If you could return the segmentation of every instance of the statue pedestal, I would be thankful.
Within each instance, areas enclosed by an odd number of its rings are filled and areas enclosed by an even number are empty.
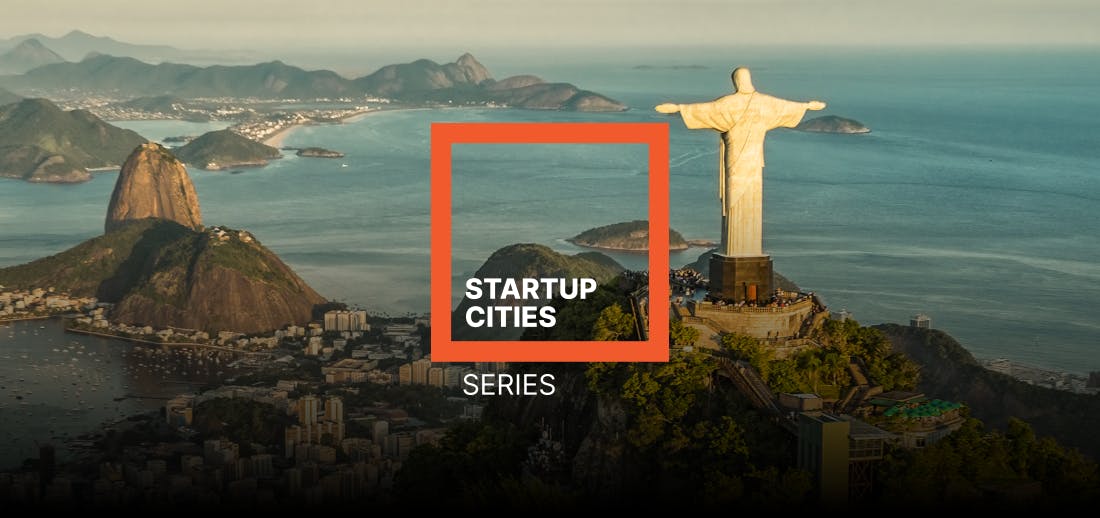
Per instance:
[[[754,300],[762,302],[767,300],[771,297],[773,290],[773,263],[769,256],[741,257],[729,257],[715,253],[711,255],[709,264],[710,276],[710,295],[716,297],[727,299],[737,302]]]

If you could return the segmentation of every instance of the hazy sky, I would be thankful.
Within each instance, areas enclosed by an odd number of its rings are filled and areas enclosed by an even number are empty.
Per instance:
[[[854,45],[985,45],[1100,44],[1100,0],[465,0],[235,0],[167,2],[100,0],[4,0],[0,25],[0,37],[36,32],[57,36],[74,28],[131,42],[169,44],[186,48],[347,48],[366,45],[499,47],[596,46],[687,46],[733,44]]]

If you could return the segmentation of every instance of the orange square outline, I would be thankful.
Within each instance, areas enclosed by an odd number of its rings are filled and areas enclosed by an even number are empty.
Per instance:
[[[669,312],[667,308],[670,293],[668,244],[669,232],[669,128],[667,123],[491,123],[432,123],[430,139],[431,159],[431,245],[431,353],[433,362],[669,362]],[[648,144],[649,182],[649,289],[650,313],[648,341],[452,341],[451,285],[452,281],[452,148],[456,144]],[[653,301],[660,301],[655,312]]]

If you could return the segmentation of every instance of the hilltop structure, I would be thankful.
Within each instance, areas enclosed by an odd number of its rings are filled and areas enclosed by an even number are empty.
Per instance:
[[[709,295],[705,301],[689,301],[687,307],[679,306],[678,317],[716,332],[736,332],[763,339],[783,341],[804,336],[812,327],[814,315],[821,314],[825,309],[812,294],[790,293],[775,289],[772,259],[762,251],[762,173],[764,165],[763,145],[767,132],[777,127],[797,127],[807,110],[822,110],[826,104],[820,101],[796,102],[777,98],[758,92],[753,86],[749,69],[741,67],[734,70],[732,76],[735,92],[710,102],[687,104],[662,104],[655,108],[660,113],[679,113],[688,129],[712,129],[720,133],[719,196],[722,211],[721,244],[709,261]]]

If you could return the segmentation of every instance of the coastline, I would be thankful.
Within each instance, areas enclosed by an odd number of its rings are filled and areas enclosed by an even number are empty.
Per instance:
[[[575,243],[570,243],[579,247],[599,251],[603,251],[638,254],[646,254],[650,250],[647,248],[620,248],[600,246],[586,245]],[[687,247],[683,248],[670,248],[668,252],[683,252],[691,249],[693,247]]]
[[[77,328],[65,327],[64,331],[68,333],[80,334],[100,337],[136,343],[158,346],[170,346],[193,347],[205,348],[238,354],[247,355],[270,355],[270,352],[247,351],[209,344],[196,343],[190,342],[159,342],[105,333],[96,332]]]
[[[643,254],[649,251],[648,247],[644,248],[626,248],[586,244],[580,243],[570,239],[566,239],[565,241],[575,246],[594,250],[598,250],[616,252],[632,253]],[[681,247],[670,247],[668,252],[683,252],[695,248],[706,248],[704,247],[698,247],[688,244],[687,246]]]
[[[5,323],[26,321],[41,320],[47,320],[52,318],[57,315],[38,315],[36,316],[26,316],[7,318],[0,318],[0,323]]]
[[[296,123],[280,129],[262,141],[263,144],[277,148],[281,148],[284,140],[294,129],[307,124],[303,123]]]
[[[271,147],[282,148],[285,139],[296,129],[302,126],[310,125],[325,124],[311,121],[292,124],[280,129],[263,140],[262,143]],[[375,108],[377,109],[370,109],[358,112],[342,117],[338,119],[339,123],[352,123],[372,114],[381,111],[385,109]]]

